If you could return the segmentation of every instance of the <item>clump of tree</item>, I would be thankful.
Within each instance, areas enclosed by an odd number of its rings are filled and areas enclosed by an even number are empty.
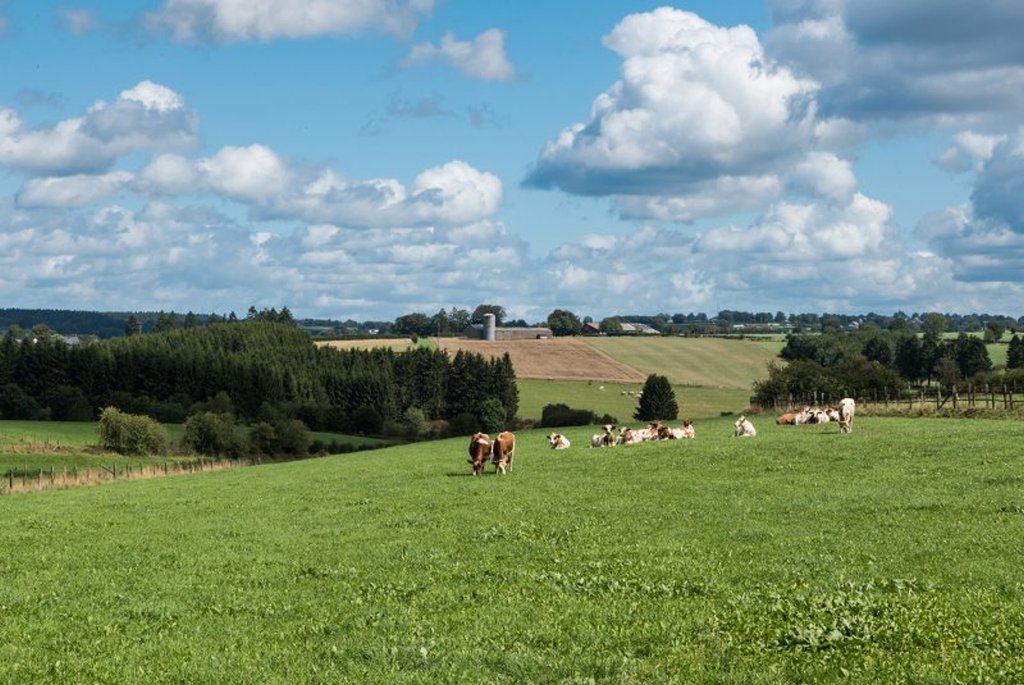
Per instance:
[[[142,334],[70,346],[57,336],[17,341],[9,332],[0,342],[0,418],[93,419],[92,407],[108,406],[170,422],[182,422],[192,415],[208,412],[230,415],[244,423],[268,421],[277,433],[288,433],[276,421],[297,419],[313,430],[380,435],[386,426],[400,424],[410,408],[421,410],[425,422],[451,421],[458,416],[467,414],[475,425],[510,425],[515,419],[520,404],[514,369],[508,355],[489,359],[462,350],[452,358],[444,350],[419,348],[404,353],[388,349],[346,350],[315,346],[309,334],[291,324],[256,319]],[[237,449],[225,442],[218,447],[223,454]],[[275,419],[268,420],[263,407],[274,408]]]
[[[551,329],[553,336],[572,336],[579,335],[583,330],[583,323],[577,315],[570,311],[562,309],[555,309],[547,317],[547,326]]]
[[[610,424],[614,425],[618,423],[618,419],[608,414],[599,416],[591,410],[571,408],[563,403],[546,404],[543,408],[539,427],[553,427]]]
[[[657,374],[652,374],[647,377],[639,399],[637,408],[633,415],[635,419],[644,421],[665,420],[675,420],[679,414],[679,409],[673,388],[667,377]]]
[[[113,407],[107,407],[101,413],[98,426],[101,447],[123,455],[155,455],[164,454],[168,451],[169,443],[166,429],[155,420],[147,416],[127,414]]]
[[[930,314],[925,317],[922,336],[902,326],[887,330],[868,325],[854,331],[844,331],[834,328],[820,334],[798,333],[788,335],[780,356],[789,362],[806,361],[833,369],[858,367],[853,362],[864,360],[896,373],[906,382],[937,381],[948,385],[992,369],[992,364],[984,340],[979,336],[962,333],[953,339],[945,338],[946,321],[942,315]],[[845,386],[856,386],[864,384],[853,377],[842,381]]]

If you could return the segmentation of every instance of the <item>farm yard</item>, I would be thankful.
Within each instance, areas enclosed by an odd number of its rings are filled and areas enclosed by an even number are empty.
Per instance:
[[[392,682],[396,683],[573,682],[1019,682],[1024,675],[1024,591],[1019,572],[1019,550],[1024,541],[1022,423],[981,420],[878,418],[859,416],[853,433],[842,437],[834,425],[786,427],[756,416],[757,438],[731,439],[731,416],[699,421],[696,439],[588,449],[590,427],[564,429],[574,446],[558,453],[548,449],[543,431],[521,432],[514,471],[472,478],[463,438],[313,460],[3,498],[5,555],[0,596],[4,682]]]

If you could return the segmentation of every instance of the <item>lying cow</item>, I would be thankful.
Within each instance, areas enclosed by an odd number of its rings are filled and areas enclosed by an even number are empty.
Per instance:
[[[491,458],[495,466],[495,472],[502,474],[512,470],[515,450],[515,437],[513,432],[505,431],[498,434],[492,444],[491,449],[492,453]]]
[[[756,430],[752,423],[744,416],[740,416],[734,424],[734,437],[752,437],[756,436]]]
[[[471,441],[469,445],[469,457],[468,462],[473,466],[473,475],[478,476],[482,474],[485,465],[491,456],[491,442],[488,434],[479,432],[471,436]]]
[[[616,437],[613,432],[614,427],[608,424],[607,424],[602,427],[605,433],[593,435],[591,441],[591,447],[612,447],[616,445]]]
[[[855,411],[855,401],[851,398],[844,398],[839,403],[838,411],[839,415],[840,432],[844,434],[852,432],[852,427]]]
[[[548,440],[550,448],[556,450],[568,449],[571,443],[567,437],[558,433],[553,433],[548,436]]]
[[[635,444],[643,441],[643,437],[640,431],[632,429],[631,427],[621,427],[619,431],[619,435],[617,439],[617,444],[624,445]]]

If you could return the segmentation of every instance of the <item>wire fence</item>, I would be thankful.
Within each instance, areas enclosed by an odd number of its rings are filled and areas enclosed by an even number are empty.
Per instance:
[[[968,409],[1010,412],[1024,411],[1024,388],[1017,383],[997,384],[978,384],[969,383],[945,388],[938,384],[917,386],[908,384],[905,388],[876,390],[853,396],[859,406],[879,408],[887,410],[930,411],[948,410],[954,412]],[[753,396],[750,401],[752,408],[761,411],[785,411],[806,407],[825,407],[836,406],[845,395],[838,395],[825,391],[813,391],[801,394],[790,394],[785,397],[776,397],[770,402],[764,402]]]
[[[93,485],[120,480],[135,480],[247,466],[253,462],[242,460],[210,459],[192,459],[190,460],[146,465],[114,462],[110,464],[86,467],[69,466],[59,467],[55,466],[8,468],[0,480],[0,495],[88,485]]]

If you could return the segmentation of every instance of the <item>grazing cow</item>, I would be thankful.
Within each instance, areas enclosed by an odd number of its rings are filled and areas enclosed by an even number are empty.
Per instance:
[[[479,432],[471,436],[471,441],[469,445],[469,457],[468,462],[473,466],[473,475],[477,476],[482,474],[485,465],[489,459],[491,454],[491,442],[488,434]]]
[[[744,416],[740,416],[734,424],[734,437],[752,437],[756,436],[756,430],[752,423]]]
[[[551,449],[558,450],[570,448],[570,442],[568,438],[561,434],[557,433],[553,433],[548,436],[549,445]]]
[[[839,403],[839,420],[841,433],[848,433],[852,431],[852,427],[855,411],[855,401],[851,398],[844,398]]]
[[[602,427],[605,433],[601,434],[596,434],[592,436],[591,443],[591,447],[612,447],[616,445],[616,437],[613,432],[614,426],[607,424]]]
[[[515,450],[515,437],[513,432],[505,431],[498,434],[492,444],[492,460],[495,466],[495,472],[503,474],[512,470]]]

